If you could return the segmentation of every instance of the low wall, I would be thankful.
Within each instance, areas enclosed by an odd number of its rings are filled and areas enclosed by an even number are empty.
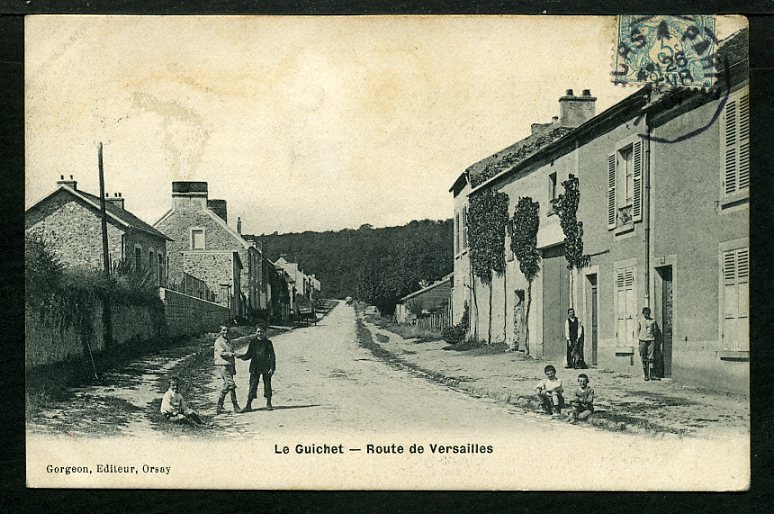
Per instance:
[[[229,309],[224,306],[204,300],[172,290],[161,288],[159,295],[165,307],[165,315],[168,333],[171,337],[217,331],[218,326],[229,319]]]
[[[36,313],[26,309],[25,314],[25,367],[30,368],[42,365],[78,359],[87,356],[89,346],[92,353],[97,354],[105,349],[102,325],[102,307],[98,305],[92,309],[90,317],[92,332],[89,337],[83,338],[80,330],[70,326],[61,326],[50,313]],[[114,305],[111,309],[113,324],[113,340],[115,345],[120,346],[130,341],[148,340],[163,333],[163,322],[160,311],[153,312],[159,306]]]

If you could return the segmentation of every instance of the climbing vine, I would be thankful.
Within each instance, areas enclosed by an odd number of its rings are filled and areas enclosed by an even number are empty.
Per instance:
[[[490,190],[486,190],[481,193],[471,197],[467,221],[470,250],[473,273],[485,283],[491,284],[492,272],[501,273],[505,268],[505,228],[508,221],[508,198],[507,194]]]
[[[579,179],[570,173],[568,180],[562,183],[565,192],[558,197],[553,203],[554,212],[560,217],[560,224],[565,236],[565,256],[569,269],[581,269],[589,264],[590,257],[583,254],[583,223],[577,220],[577,212],[580,201]]]
[[[540,270],[541,255],[537,248],[537,236],[539,228],[539,203],[528,197],[521,197],[517,203],[512,221],[511,249],[518,261],[520,270],[528,282],[527,297],[525,312],[525,351],[529,355],[529,315],[531,304],[531,298],[532,284]]]

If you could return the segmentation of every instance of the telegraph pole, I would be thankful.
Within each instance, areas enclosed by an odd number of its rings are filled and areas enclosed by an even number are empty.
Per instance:
[[[111,298],[112,288],[110,285],[110,269],[109,252],[107,228],[107,220],[104,179],[103,158],[103,147],[102,142],[99,142],[98,149],[98,161],[99,175],[100,197],[101,223],[103,258],[103,271],[108,289],[107,297],[103,299],[103,336],[105,349],[112,347],[112,325]]]

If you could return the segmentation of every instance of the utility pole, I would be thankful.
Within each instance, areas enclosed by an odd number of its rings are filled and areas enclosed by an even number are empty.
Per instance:
[[[107,221],[104,180],[103,157],[103,147],[102,142],[99,142],[98,149],[98,161],[99,175],[100,197],[101,223],[103,258],[103,271],[108,289],[108,294],[103,300],[103,334],[105,349],[112,347],[112,325],[111,298],[112,288],[110,285],[110,271],[109,252],[107,228]]]

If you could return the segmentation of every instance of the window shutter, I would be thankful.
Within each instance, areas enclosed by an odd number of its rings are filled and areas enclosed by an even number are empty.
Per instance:
[[[749,188],[749,94],[742,96],[739,102],[739,158],[738,189]]]
[[[641,221],[642,217],[642,175],[644,164],[643,162],[642,141],[640,140],[633,144],[632,153],[633,151],[633,198],[632,217],[633,221]]]
[[[615,197],[616,181],[616,155],[611,153],[608,157],[608,189],[607,193],[608,197],[608,229],[614,229],[616,226],[616,201]]]
[[[724,119],[724,156],[723,169],[724,193],[728,195],[734,193],[737,189],[737,131],[737,102],[734,100],[727,103]]]

